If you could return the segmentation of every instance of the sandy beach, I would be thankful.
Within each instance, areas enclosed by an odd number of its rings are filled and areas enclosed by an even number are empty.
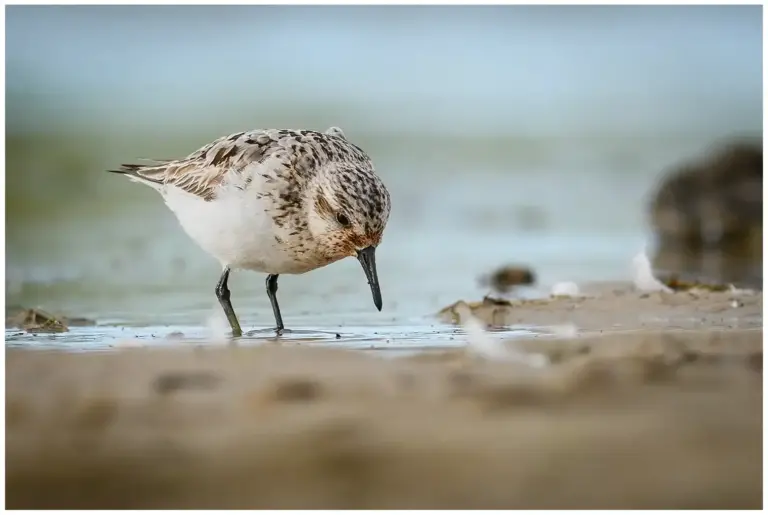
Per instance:
[[[575,324],[576,332],[564,337],[533,337],[509,343],[510,348],[548,356],[549,366],[535,369],[512,361],[482,359],[468,349],[446,350],[395,358],[379,353],[270,343],[256,347],[180,345],[170,349],[129,348],[100,354],[6,349],[7,508],[584,508],[761,508],[762,500],[762,292],[640,293],[625,285],[602,284],[587,297],[514,302],[509,306],[469,303],[477,317],[495,323]],[[450,319],[450,307],[439,316]]]

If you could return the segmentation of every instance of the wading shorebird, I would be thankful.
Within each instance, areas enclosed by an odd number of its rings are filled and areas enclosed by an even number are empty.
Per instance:
[[[109,170],[151,187],[158,191],[185,231],[201,248],[220,261],[223,270],[215,290],[235,338],[243,333],[231,303],[228,282],[230,270],[239,269],[267,273],[266,288],[275,318],[277,335],[282,334],[284,327],[276,296],[278,276],[282,274],[303,274],[350,256],[356,257],[362,265],[371,289],[375,306],[380,311],[383,305],[374,255],[390,215],[390,196],[366,153],[347,139],[341,129],[333,126],[324,132],[304,130],[262,129],[236,133],[220,138],[179,160],[154,160],[148,165],[125,164],[118,170]]]

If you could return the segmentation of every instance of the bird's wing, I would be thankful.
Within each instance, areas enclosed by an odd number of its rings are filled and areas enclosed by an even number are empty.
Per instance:
[[[139,180],[158,185],[171,185],[198,196],[207,201],[215,199],[217,189],[226,178],[233,178],[232,174],[242,175],[245,168],[249,165],[262,162],[280,150],[285,150],[277,134],[272,131],[257,130],[249,132],[241,132],[222,137],[204,146],[183,159],[168,161],[155,160],[153,165],[124,164],[115,172],[127,174]],[[243,178],[244,185],[250,182],[250,178]]]
[[[261,129],[237,133],[217,139],[182,159],[171,161],[156,160],[154,164],[146,165],[127,164],[114,171],[126,174],[152,185],[172,185],[209,201],[216,197],[217,188],[226,180],[242,188],[249,184],[252,177],[243,171],[250,165],[270,161],[271,173],[263,174],[266,182],[278,183],[309,180],[323,164],[335,161],[353,163],[357,166],[371,167],[370,159],[360,148],[349,142],[339,128],[332,127],[324,132],[307,130]],[[295,173],[285,174],[289,170]]]

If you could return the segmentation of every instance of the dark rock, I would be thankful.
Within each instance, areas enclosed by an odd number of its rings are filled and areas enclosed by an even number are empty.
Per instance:
[[[18,327],[28,332],[46,332],[50,333],[61,332],[67,332],[68,328],[63,320],[49,313],[36,309],[24,309],[12,315],[6,317],[6,328]]]
[[[662,280],[667,273],[674,273],[687,280],[703,280],[709,282],[729,282],[734,284],[762,288],[762,177],[763,159],[761,142],[737,141],[720,147],[700,159],[686,163],[671,172],[663,179],[654,193],[649,205],[649,219],[656,238],[656,252],[652,262],[655,270]]]
[[[515,265],[507,265],[499,268],[489,274],[479,277],[479,282],[481,286],[488,287],[501,294],[507,293],[517,286],[527,285],[531,285],[535,283],[536,279],[534,272],[527,267]]]

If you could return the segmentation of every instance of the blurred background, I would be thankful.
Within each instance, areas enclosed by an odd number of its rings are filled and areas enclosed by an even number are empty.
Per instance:
[[[393,196],[393,212],[378,256],[385,310],[376,313],[359,263],[349,259],[306,275],[281,278],[279,296],[286,325],[335,326],[346,324],[405,326],[460,298],[477,299],[486,292],[476,277],[507,261],[532,267],[541,286],[561,281],[629,279],[631,257],[655,241],[647,207],[661,179],[671,170],[734,138],[762,138],[762,6],[508,7],[107,6],[11,6],[6,9],[6,302],[127,324],[203,324],[219,309],[213,292],[220,267],[185,235],[156,192],[104,170],[141,158],[183,157],[218,136],[253,128],[343,128],[348,138],[368,152]],[[230,282],[234,305],[245,327],[273,324],[262,275],[240,272]]]

